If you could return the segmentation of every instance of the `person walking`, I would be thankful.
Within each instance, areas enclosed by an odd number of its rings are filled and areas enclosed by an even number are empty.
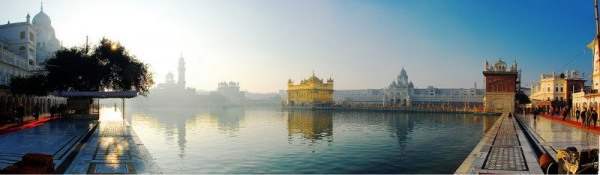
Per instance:
[[[586,109],[585,118],[585,126],[588,127],[590,126],[591,120],[591,114],[592,116],[591,108],[587,110]]]
[[[539,109],[534,109],[532,113],[533,113],[534,120],[537,120],[537,116],[539,112]]]
[[[580,115],[580,111],[578,107],[575,112],[576,122],[580,121],[579,120]]]
[[[583,108],[580,113],[581,122],[582,126],[584,124],[585,116],[585,112],[586,108]]]
[[[582,126],[586,127],[584,126],[586,126],[587,118],[586,119],[587,111],[589,109],[585,108],[582,112],[581,116],[582,120]]]
[[[563,115],[562,119],[563,121],[566,120],[566,119],[568,115],[568,110],[566,109],[564,109],[562,113],[562,117]]]
[[[590,126],[596,127],[596,123],[598,119],[598,114],[595,109],[592,109],[591,120],[592,118],[591,122],[592,122]]]

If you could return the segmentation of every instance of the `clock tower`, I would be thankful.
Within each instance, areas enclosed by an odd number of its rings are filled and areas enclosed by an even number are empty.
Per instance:
[[[515,97],[517,89],[518,77],[518,71],[516,62],[508,68],[507,64],[500,58],[494,65],[489,65],[487,61],[486,61],[483,73],[484,77],[485,86],[484,107],[484,112],[494,112],[501,113],[514,112],[515,106]]]

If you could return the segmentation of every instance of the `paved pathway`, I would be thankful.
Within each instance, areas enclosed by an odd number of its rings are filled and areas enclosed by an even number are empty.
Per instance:
[[[484,165],[484,169],[489,170],[499,170],[522,171],[526,171],[527,167],[525,163],[525,159],[523,155],[515,126],[511,119],[504,118],[502,120],[497,133],[493,142],[491,146],[489,154],[487,156],[487,160]]]
[[[578,149],[599,148],[599,136],[597,132],[593,132],[588,129],[579,127],[572,126],[571,124],[543,117],[537,117],[537,120],[534,120],[532,115],[526,115],[524,116],[519,116],[522,121],[527,124],[530,129],[535,132],[535,136],[541,143],[551,155],[556,153],[557,149],[563,149],[570,146],[574,146]]]
[[[27,153],[43,153],[52,155],[54,159],[55,167],[63,163],[67,157],[68,153],[73,150],[77,143],[85,136],[95,123],[93,120],[81,119],[62,119],[60,120],[52,121],[39,126],[0,135],[0,169],[4,168],[20,160],[23,155]]]
[[[65,173],[72,174],[96,173],[103,174],[108,173],[113,174],[132,173],[155,174],[161,172],[149,153],[145,148],[140,140],[135,134],[130,126],[124,126],[121,121],[104,121],[100,123],[98,128],[75,159],[72,164]]]
[[[500,173],[521,174],[528,173],[541,174],[542,171],[537,163],[536,157],[531,147],[529,142],[525,139],[525,135],[518,125],[515,119],[504,116],[499,118],[494,125],[484,136],[480,142],[459,168],[457,169],[456,173],[462,174],[469,173],[467,174],[491,173],[495,174]]]

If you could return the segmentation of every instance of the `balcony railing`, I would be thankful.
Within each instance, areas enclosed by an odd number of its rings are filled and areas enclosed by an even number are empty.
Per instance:
[[[30,67],[29,64],[27,60],[3,48],[0,48],[0,62],[13,66],[17,67],[17,68],[25,70],[29,70]]]

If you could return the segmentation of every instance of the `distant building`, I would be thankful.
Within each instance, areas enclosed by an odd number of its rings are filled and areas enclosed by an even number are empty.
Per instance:
[[[39,69],[39,65],[41,65],[59,49],[60,49],[60,42],[56,39],[53,27],[52,27],[50,18],[44,12],[42,6],[40,11],[33,19],[33,21],[29,20],[31,15],[27,14],[25,22],[8,23],[0,26],[0,85],[8,85],[11,78],[15,76],[24,76],[29,75],[31,71]]]
[[[217,94],[223,97],[224,97],[224,105],[229,106],[239,106],[244,104],[246,99],[245,98],[245,92],[241,91],[240,92],[240,87],[238,82],[222,82],[218,84],[218,88],[217,89],[212,95]]]
[[[333,94],[333,98],[335,103],[338,104],[381,104],[383,103],[384,95],[384,90],[382,89],[360,89],[358,90],[335,90]]]
[[[501,58],[492,66],[490,66],[487,61],[486,61],[483,73],[484,77],[484,81],[486,84],[486,90],[484,98],[484,111],[489,112],[496,112],[501,113],[514,112],[515,106],[515,98],[517,86],[518,71],[516,61],[510,68]]]
[[[410,95],[414,87],[413,83],[408,81],[408,76],[404,68],[402,68],[402,69],[396,80],[391,83],[388,87],[384,89],[384,100],[383,98],[384,105],[393,105],[410,106],[411,102],[411,98]]]
[[[179,59],[178,68],[178,82],[177,82],[179,86],[185,88],[186,86],[186,75],[185,71],[186,71],[185,65],[185,61],[183,57],[183,55],[181,55]]]
[[[321,79],[315,76],[314,71],[312,75],[307,79],[303,80],[298,84],[294,84],[291,78],[288,82],[287,99],[287,105],[294,106],[328,106],[333,104],[333,80],[330,78],[325,82]]]
[[[245,106],[276,106],[281,104],[281,98],[280,94],[276,93],[259,93],[245,92]]]
[[[584,87],[585,81],[580,74],[576,71],[569,71],[559,74],[554,73],[548,74],[542,74],[539,81],[533,84],[531,89],[532,91],[530,98],[532,101],[534,106],[539,107],[543,107],[550,106],[550,101],[563,101],[567,102],[572,100],[572,94],[574,90],[579,90]]]
[[[521,87],[521,92],[524,92],[522,93],[529,97],[532,95],[532,91],[531,87]]]
[[[458,107],[477,107],[483,105],[484,89],[477,89],[477,87],[469,88],[437,88],[430,86],[424,89],[414,89],[411,94],[411,100],[413,105],[442,105]]]
[[[175,83],[174,79],[174,75],[170,72],[166,74],[165,79],[165,81],[166,82],[157,84],[157,88],[160,89],[177,89],[180,87]]]
[[[170,72],[166,74],[164,82],[157,84],[155,88],[150,89],[149,97],[136,98],[134,104],[142,106],[161,107],[185,106],[190,107],[196,107],[201,106],[206,104],[201,104],[203,99],[197,94],[195,89],[185,87],[185,70],[184,57],[179,58],[177,81],[174,74]]]
[[[471,107],[481,107],[483,103],[484,89],[477,89],[476,85],[472,88],[438,88],[431,86],[421,89],[415,88],[413,83],[408,78],[407,73],[403,68],[397,78],[389,86],[383,89],[369,89],[347,90],[334,90],[334,100],[336,104],[349,105],[374,105],[397,106],[412,106],[416,105],[423,106],[439,107],[443,106],[448,107],[462,107],[466,106]],[[285,97],[284,93],[281,97]]]
[[[179,59],[178,70],[178,76],[177,74],[178,79],[176,83],[175,81],[174,74],[170,72],[166,74],[165,81],[166,82],[158,84],[157,87],[159,89],[164,89],[177,90],[177,89],[181,90],[185,89],[185,70],[186,70],[185,66],[185,62],[183,57],[182,55]]]

